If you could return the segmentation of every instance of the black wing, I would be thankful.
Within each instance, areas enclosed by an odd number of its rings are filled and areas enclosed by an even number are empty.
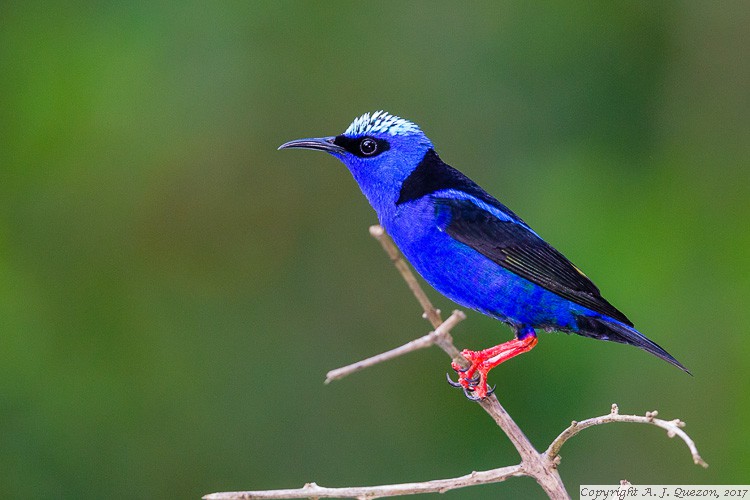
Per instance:
[[[467,245],[499,265],[536,284],[571,301],[632,326],[627,317],[601,296],[598,288],[577,268],[565,257],[515,218],[501,219],[467,199],[434,198],[439,220],[449,219],[442,229],[455,240]],[[497,203],[500,210],[505,207]]]

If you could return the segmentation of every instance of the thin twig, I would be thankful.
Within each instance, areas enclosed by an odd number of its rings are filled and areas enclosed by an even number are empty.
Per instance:
[[[695,464],[708,467],[698,453],[694,443],[682,429],[685,424],[679,420],[667,421],[655,418],[658,412],[649,412],[644,416],[620,415],[617,406],[613,404],[610,414],[578,422],[574,422],[555,439],[544,453],[538,452],[494,395],[478,402],[509,438],[521,457],[521,464],[471,474],[451,479],[368,487],[329,488],[310,483],[299,489],[215,493],[202,497],[207,500],[276,499],[301,498],[353,498],[365,500],[391,496],[439,492],[481,484],[499,482],[514,476],[528,476],[534,478],[552,500],[563,500],[569,498],[558,472],[559,452],[563,444],[582,430],[592,426],[614,422],[630,422],[651,424],[666,429],[669,437],[679,436],[689,446]],[[432,305],[408,266],[381,226],[371,226],[370,232],[380,243],[423,308],[424,316],[433,325],[434,331],[418,339],[393,350],[329,372],[326,379],[326,383],[373,365],[430,345],[437,345],[455,361],[463,366],[467,363],[453,343],[449,330],[466,317],[462,311],[456,311],[443,323],[439,311]]]
[[[442,322],[439,311],[434,307],[417,280],[408,265],[401,256],[401,254],[385,231],[383,227],[379,225],[374,225],[369,228],[370,234],[379,242],[391,260],[422,307],[426,318],[432,324],[433,328],[437,328]]]
[[[466,318],[466,314],[459,310],[455,310],[449,318],[438,326],[435,330],[430,332],[422,337],[409,342],[399,347],[346,366],[329,371],[326,376],[324,383],[327,384],[334,380],[343,378],[353,373],[372,366],[406,354],[413,351],[429,347],[439,342],[442,338],[446,336],[450,337],[450,331],[458,323]]]
[[[534,478],[552,500],[557,500],[569,498],[555,464],[547,461],[536,449],[520,428],[499,402],[494,394],[478,403],[488,413],[507,436],[520,455],[528,475]],[[381,226],[376,225],[369,228],[370,233],[381,245],[402,276],[422,307],[426,318],[438,329],[440,322],[439,314],[425,293],[409,267],[403,259],[394,243]],[[460,353],[453,343],[451,338],[442,337],[436,344],[451,357],[453,361],[464,367],[468,366],[468,362]]]
[[[258,500],[308,498],[340,498],[373,499],[393,496],[432,493],[442,493],[455,489],[485,484],[501,482],[511,477],[527,475],[520,464],[486,471],[478,471],[461,477],[423,482],[407,483],[366,487],[353,487],[331,488],[320,486],[315,483],[307,483],[304,487],[297,489],[273,490],[246,492],[232,492],[216,493],[204,496],[203,500]]]
[[[613,404],[609,414],[578,422],[574,421],[551,443],[545,454],[549,460],[555,460],[563,444],[569,439],[588,427],[615,422],[624,422],[650,424],[666,430],[668,437],[678,436],[685,442],[691,453],[694,463],[707,469],[708,465],[701,457],[694,442],[682,429],[686,424],[678,419],[668,421],[656,418],[658,414],[656,410],[647,412],[645,416],[631,415],[621,415],[617,405]]]

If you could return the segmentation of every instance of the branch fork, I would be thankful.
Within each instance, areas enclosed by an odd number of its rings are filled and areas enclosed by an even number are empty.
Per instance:
[[[618,406],[613,403],[608,414],[580,421],[574,421],[554,439],[544,452],[538,452],[516,423],[500,404],[494,394],[478,402],[509,438],[521,457],[520,464],[484,471],[475,471],[460,477],[422,482],[363,487],[328,488],[311,482],[297,489],[213,493],[202,497],[206,500],[248,500],[306,498],[312,499],[327,498],[351,498],[363,500],[404,495],[431,493],[442,493],[450,490],[484,484],[501,482],[512,477],[525,476],[532,477],[552,500],[570,499],[557,469],[560,462],[560,450],[564,443],[584,429],[598,425],[616,422],[627,422],[653,425],[666,430],[668,437],[680,437],[688,447],[694,463],[705,468],[709,465],[702,459],[692,439],[682,430],[686,423],[678,419],[668,421],[657,418],[658,414],[656,410],[648,412],[644,416],[620,414]],[[374,365],[417,350],[436,345],[461,366],[467,366],[467,362],[453,343],[450,331],[467,316],[461,311],[456,310],[443,322],[439,311],[434,307],[392,241],[380,225],[370,226],[370,233],[381,245],[423,309],[423,316],[431,323],[433,330],[421,337],[399,347],[355,363],[328,372],[325,380],[327,384]]]

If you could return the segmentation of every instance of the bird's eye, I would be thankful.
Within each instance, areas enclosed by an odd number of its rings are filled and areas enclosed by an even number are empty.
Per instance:
[[[362,154],[366,156],[372,156],[377,152],[378,148],[376,141],[370,138],[363,138],[359,144],[359,148]]]

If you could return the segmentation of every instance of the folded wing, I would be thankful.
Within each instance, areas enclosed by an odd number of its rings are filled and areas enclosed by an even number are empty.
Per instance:
[[[543,240],[519,219],[509,218],[503,213],[493,214],[495,207],[482,207],[487,204],[470,196],[464,198],[444,197],[433,197],[441,230],[456,240],[470,247],[504,268],[552,292],[573,302],[632,326],[627,317],[602,297],[598,289],[584,274],[559,252]],[[505,208],[497,202],[498,210]]]

